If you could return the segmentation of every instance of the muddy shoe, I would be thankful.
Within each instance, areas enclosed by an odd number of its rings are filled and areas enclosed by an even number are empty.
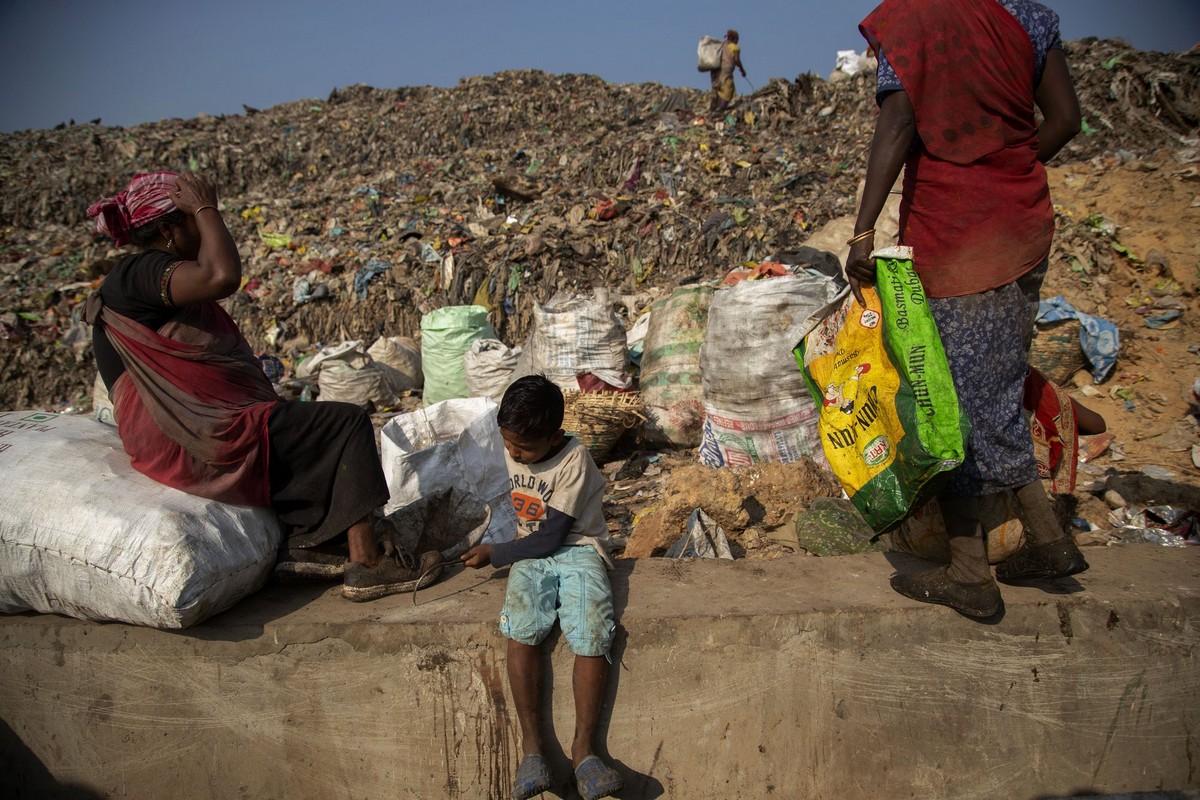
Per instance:
[[[274,576],[277,580],[285,582],[334,581],[342,579],[347,562],[345,555],[300,548],[290,548],[281,552],[274,568]]]
[[[367,601],[394,594],[412,591],[430,585],[438,580],[442,572],[441,557],[437,551],[431,551],[423,554],[418,565],[405,564],[398,551],[393,551],[372,568],[356,562],[348,562],[343,579],[342,596],[357,602]]]
[[[953,581],[948,575],[948,567],[940,567],[918,573],[902,573],[894,575],[890,582],[894,590],[905,596],[918,601],[948,606],[967,616],[975,618],[986,618],[995,615],[1002,607],[1001,595],[994,581],[990,580],[978,583],[964,584]]]
[[[577,789],[583,800],[597,800],[601,798],[610,797],[622,788],[622,779],[616,771],[607,765],[597,756],[592,755],[585,758],[575,770],[575,777]]]
[[[550,790],[553,785],[552,777],[547,763],[543,755],[537,754],[531,754],[524,757],[518,768],[512,790],[512,800],[527,800]]]
[[[1090,568],[1083,555],[1069,535],[1052,542],[1036,545],[1027,541],[1010,557],[996,567],[996,574],[999,579],[1006,582],[1059,578],[1080,573]]]

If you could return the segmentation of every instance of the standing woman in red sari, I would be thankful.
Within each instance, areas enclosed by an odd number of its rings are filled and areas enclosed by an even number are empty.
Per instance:
[[[342,578],[344,596],[352,600],[368,600],[412,588],[421,568],[405,560],[390,541],[380,542],[373,531],[372,513],[389,498],[369,416],[359,407],[343,403],[299,403],[280,400],[233,320],[217,302],[239,290],[242,276],[240,255],[219,210],[216,190],[198,175],[158,172],[136,175],[126,190],[92,205],[87,213],[118,246],[135,244],[140,250],[123,258],[87,302],[97,366],[112,398],[120,436],[134,468],[159,482],[195,495],[233,504],[273,507],[283,524],[286,538],[275,570],[279,576]],[[344,534],[348,558],[327,545]],[[437,580],[436,570],[425,581]]]
[[[856,295],[860,284],[875,282],[873,229],[886,197],[904,167],[899,243],[909,245],[945,347],[959,397],[972,427],[964,464],[953,472],[938,499],[950,537],[951,565],[892,577],[897,592],[916,600],[947,605],[972,618],[989,618],[1003,609],[1000,593],[990,570],[979,517],[979,497],[1012,490],[1020,502],[1027,533],[1022,547],[996,570],[1005,582],[1062,577],[1088,569],[1071,536],[1060,528],[1040,482],[1029,428],[1022,414],[1022,398],[1038,294],[1046,272],[1054,222],[1044,165],[1080,130],[1080,110],[1061,45],[1057,14],[1033,0],[885,0],[859,26],[878,58],[877,97],[880,108],[846,272]]]

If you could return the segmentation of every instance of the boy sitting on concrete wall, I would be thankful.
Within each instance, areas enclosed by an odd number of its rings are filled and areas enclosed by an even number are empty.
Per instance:
[[[544,753],[539,723],[539,705],[542,670],[540,646],[557,619],[575,657],[573,676],[576,722],[571,754],[578,789],[584,800],[609,796],[621,787],[620,775],[593,753],[593,741],[603,697],[614,629],[612,592],[606,570],[612,566],[608,551],[608,529],[603,515],[602,500],[606,482],[584,445],[563,432],[564,400],[561,390],[544,376],[526,376],[516,381],[504,392],[497,419],[505,445],[512,499],[519,520],[517,538],[504,544],[481,544],[461,556],[465,566],[511,566],[499,630],[508,638],[507,671],[523,738],[523,755],[513,788],[514,799],[531,798],[552,788],[553,783]]]

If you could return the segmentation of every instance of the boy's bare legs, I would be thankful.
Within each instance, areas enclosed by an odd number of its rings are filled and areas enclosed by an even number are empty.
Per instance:
[[[543,754],[543,746],[539,724],[539,709],[542,669],[540,647],[528,645],[509,639],[508,644],[506,666],[512,694],[522,732],[522,755]]]
[[[573,684],[576,718],[574,738],[572,745],[572,763],[576,768],[586,758],[593,754],[593,743],[603,699],[608,668],[608,660],[603,656],[592,657],[576,655],[574,661]]]

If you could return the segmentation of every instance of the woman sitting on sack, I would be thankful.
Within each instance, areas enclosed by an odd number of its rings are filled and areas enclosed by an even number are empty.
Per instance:
[[[87,301],[98,369],[111,395],[120,436],[134,468],[157,481],[192,494],[231,504],[273,507],[282,522],[287,539],[275,572],[282,577],[343,577],[343,595],[352,600],[368,600],[413,588],[421,567],[402,563],[402,554],[388,541],[377,540],[370,515],[389,498],[368,414],[355,405],[329,402],[303,403],[281,401],[230,315],[216,302],[238,291],[242,277],[240,255],[219,211],[216,190],[197,175],[159,172],[136,175],[126,190],[92,205],[87,214],[119,247],[132,243],[141,250],[122,259]],[[345,533],[349,558],[312,549]],[[439,560],[435,552],[421,562]],[[424,581],[437,580],[436,569]]]

